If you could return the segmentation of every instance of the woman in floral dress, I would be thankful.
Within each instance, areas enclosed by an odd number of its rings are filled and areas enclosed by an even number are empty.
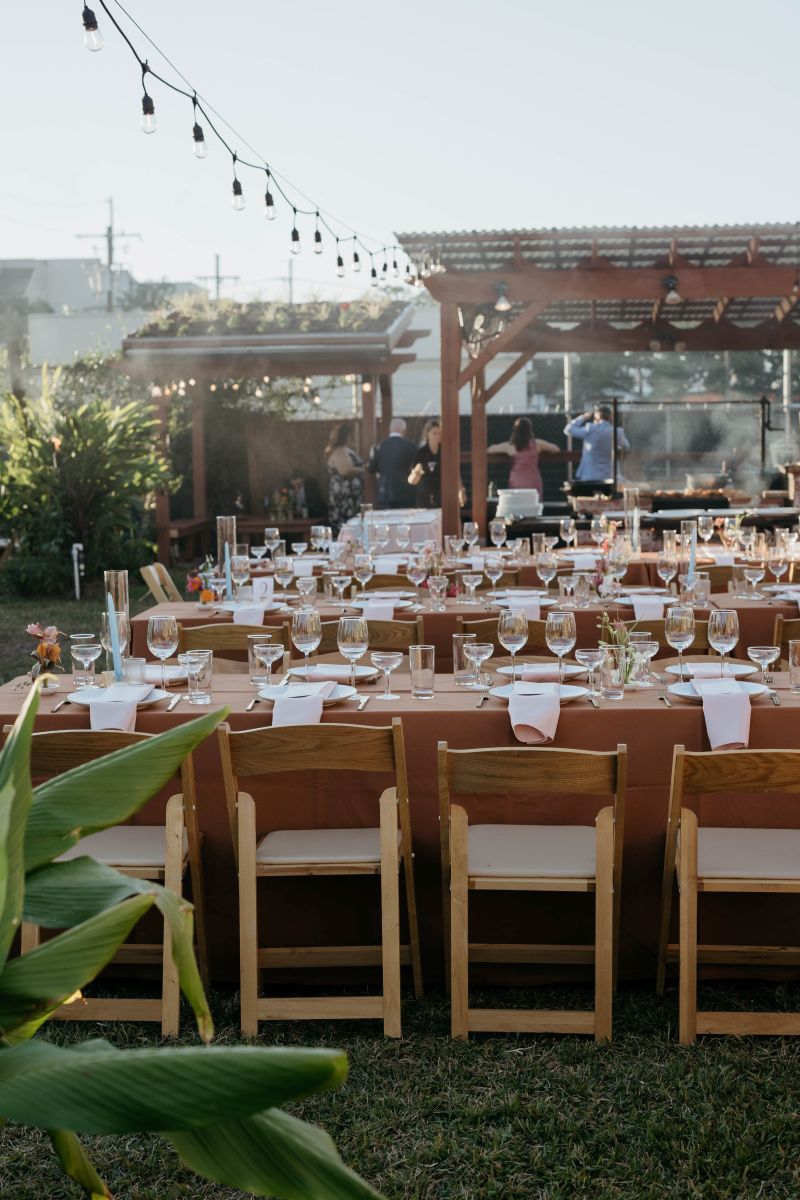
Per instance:
[[[332,431],[326,450],[326,462],[329,474],[328,500],[329,508],[328,522],[336,531],[352,517],[358,515],[363,499],[363,481],[364,463],[349,444],[352,429],[348,422],[342,422]]]

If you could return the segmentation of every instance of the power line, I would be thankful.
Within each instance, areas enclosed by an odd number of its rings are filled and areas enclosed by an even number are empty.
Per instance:
[[[104,238],[106,243],[107,297],[106,308],[108,312],[114,312],[114,277],[113,268],[115,259],[114,250],[116,241],[123,238],[134,238],[141,239],[141,235],[137,233],[131,233],[114,230],[114,219],[113,198],[109,198],[107,202],[109,207],[109,222],[104,233],[91,233],[77,234],[76,237],[80,239],[91,239]]]
[[[220,273],[221,262],[221,258],[219,254],[215,254],[215,271],[213,275],[204,275],[195,277],[202,282],[213,282],[215,285],[215,300],[221,299],[221,284],[228,281],[237,282],[241,279],[239,275],[224,275]]]

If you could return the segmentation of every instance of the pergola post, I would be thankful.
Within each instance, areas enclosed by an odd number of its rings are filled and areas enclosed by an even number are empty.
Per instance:
[[[363,374],[361,382],[361,408],[360,449],[362,458],[367,459],[371,450],[377,439],[376,404],[377,376],[369,374]],[[376,480],[373,474],[366,472],[364,476],[364,496],[366,501],[374,503],[376,492]]]
[[[169,568],[170,562],[170,502],[168,492],[164,489],[156,492],[155,512],[158,561]],[[168,416],[169,404],[164,388],[154,385],[151,390],[151,398],[155,405],[157,421],[156,442],[158,451],[166,458],[168,454]]]
[[[459,381],[462,337],[458,313],[458,305],[446,301],[441,307],[441,417],[442,423],[441,476],[442,525],[444,534],[456,535],[460,527],[460,513],[458,496],[460,483]]]
[[[482,369],[474,378],[471,385],[472,397],[471,428],[471,506],[472,520],[478,525],[479,533],[486,535],[487,497],[488,490],[487,421],[485,390],[485,373]]]
[[[393,403],[392,380],[390,374],[381,374],[379,377],[381,401],[380,433],[381,439],[387,438],[389,433],[389,428],[393,415]]]
[[[193,518],[198,519],[207,517],[207,490],[205,433],[206,399],[204,395],[194,394],[192,401],[192,425],[191,438],[192,460],[192,484]]]

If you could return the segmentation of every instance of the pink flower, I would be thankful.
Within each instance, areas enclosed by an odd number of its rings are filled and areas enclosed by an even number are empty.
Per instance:
[[[44,632],[38,622],[34,624],[29,624],[26,628],[26,632],[31,635],[40,638],[44,638]]]
[[[25,628],[27,633],[42,640],[50,642],[55,642],[59,636],[65,635],[53,625],[48,625],[43,629],[40,623],[30,624]]]

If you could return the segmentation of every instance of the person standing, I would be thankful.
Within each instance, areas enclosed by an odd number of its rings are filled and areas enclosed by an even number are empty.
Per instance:
[[[363,479],[364,463],[349,444],[351,429],[348,422],[341,422],[332,431],[326,449],[326,463],[329,474],[329,506],[328,519],[332,527],[337,529],[359,513],[363,497]]]
[[[418,507],[435,508],[441,506],[441,443],[442,433],[440,419],[431,417],[426,423],[423,430],[423,440],[416,452],[412,469],[408,477],[408,484],[416,488],[415,502]]]
[[[510,438],[507,442],[495,444],[488,447],[487,453],[505,453],[512,458],[508,487],[514,489],[536,489],[541,500],[545,496],[539,463],[540,452],[555,453],[560,449],[554,443],[535,438],[532,423],[528,417],[520,417],[515,420]]]
[[[583,441],[581,459],[575,475],[576,480],[607,482],[613,478],[612,450],[614,433],[612,425],[612,409],[608,406],[602,405],[580,415],[569,422],[564,429],[565,434]],[[630,444],[622,428],[618,426],[616,430],[616,443],[618,452],[630,451]]]
[[[411,507],[415,502],[414,490],[407,480],[417,455],[417,447],[406,435],[406,422],[397,416],[390,423],[389,436],[372,450],[367,469],[378,477],[377,501],[378,507],[387,509]]]

